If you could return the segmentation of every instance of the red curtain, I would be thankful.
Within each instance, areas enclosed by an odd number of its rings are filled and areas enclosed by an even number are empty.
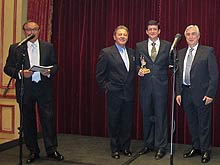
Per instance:
[[[113,44],[112,32],[117,25],[123,24],[129,27],[130,32],[128,46],[135,48],[135,43],[147,38],[145,31],[145,24],[150,19],[156,19],[160,21],[161,25],[161,33],[160,38],[172,42],[176,33],[183,33],[187,25],[191,24],[195,24],[199,25],[201,32],[200,43],[215,47],[217,60],[219,65],[220,32],[217,27],[220,27],[220,20],[218,17],[218,11],[220,4],[220,0],[212,0],[212,3],[208,0],[146,0],[54,0],[53,16],[52,41],[56,47],[60,69],[55,82],[55,92],[56,121],[58,132],[76,134],[96,136],[107,136],[105,96],[99,89],[96,83],[95,76],[96,64],[100,49],[109,46]],[[174,139],[175,143],[190,143],[190,140],[184,112],[176,106],[175,114],[176,128]],[[219,127],[220,123],[219,100],[220,94],[219,90],[213,107],[212,140],[213,145],[220,146],[220,131]],[[138,139],[142,139],[142,116],[139,105],[139,97],[138,84],[137,82],[136,99],[136,104],[134,114],[134,125],[133,138]],[[168,127],[170,127],[171,106],[172,98],[172,75],[170,72],[170,83],[168,99],[168,114],[169,118],[168,123]],[[178,46],[178,49],[187,46],[184,37]],[[40,14],[33,10],[33,15]],[[28,4],[35,2],[30,0]]]
[[[53,0],[28,0],[28,8],[27,19],[30,20],[35,21],[39,24],[41,28],[41,32],[40,39],[46,41],[50,41],[51,39],[52,26],[51,21],[52,21],[53,5]]]

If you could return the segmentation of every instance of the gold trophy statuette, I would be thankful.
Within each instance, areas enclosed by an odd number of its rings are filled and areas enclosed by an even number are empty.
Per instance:
[[[143,74],[147,74],[150,73],[150,69],[149,69],[146,67],[147,63],[143,55],[141,55],[140,58],[141,65],[141,69],[143,73]]]

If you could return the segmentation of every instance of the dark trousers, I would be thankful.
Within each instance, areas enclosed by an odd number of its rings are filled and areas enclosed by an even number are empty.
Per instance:
[[[202,151],[203,152],[210,152],[211,150],[211,110],[212,104],[207,105],[203,104],[205,105],[196,106],[193,102],[191,91],[191,88],[190,88],[183,86],[182,103],[183,109],[186,113],[187,117],[187,121],[189,130],[191,136],[192,146],[193,147]]]
[[[130,146],[131,140],[132,127],[133,113],[133,102],[131,101],[124,101],[126,100],[120,98],[117,93],[108,92],[107,97],[107,112],[109,136],[111,140],[111,151],[114,152],[127,149],[128,150]]]
[[[154,92],[152,91],[151,93],[142,91],[141,100],[141,107],[143,115],[143,125],[144,139],[144,143],[145,147],[149,147],[149,148],[158,150],[159,149],[165,151],[167,144],[167,94],[165,94],[161,92]]]
[[[37,140],[37,131],[36,118],[35,103],[37,103],[38,107],[39,116],[41,125],[44,143],[46,151],[49,154],[55,151],[56,151],[57,143],[57,139],[55,129],[54,127],[52,101],[51,96],[49,96],[48,91],[42,89],[42,85],[40,82],[39,84],[33,83],[32,96],[32,97],[29,102],[25,102],[23,105],[23,111],[21,112],[23,117],[22,122],[24,133],[24,137],[27,148],[29,149],[31,153],[39,153],[40,151]]]

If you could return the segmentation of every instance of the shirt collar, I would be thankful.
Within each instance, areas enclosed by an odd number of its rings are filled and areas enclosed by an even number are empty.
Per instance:
[[[38,46],[39,48],[39,40],[38,39],[33,43],[29,41],[27,42],[27,46],[30,47],[31,47],[32,44],[35,44],[37,48]]]
[[[193,51],[196,51],[198,47],[199,43],[198,43],[193,47],[188,46],[187,52],[188,51],[192,48],[193,48]]]
[[[116,46],[120,53],[121,51],[122,53],[123,49],[127,48],[125,47],[126,46],[122,47],[116,43],[115,44]]]
[[[152,41],[148,38],[148,42],[151,46],[152,43],[156,43],[156,45],[159,45],[159,41],[160,43],[159,38],[154,42]]]

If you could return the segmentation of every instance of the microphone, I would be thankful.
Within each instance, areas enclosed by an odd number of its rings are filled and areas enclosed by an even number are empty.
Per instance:
[[[35,35],[33,34],[28,35],[25,39],[24,39],[20,42],[19,43],[16,48],[20,47],[22,45],[35,37]]]
[[[170,49],[170,53],[173,51],[176,46],[178,42],[181,38],[181,34],[177,33],[175,36],[175,37]]]

